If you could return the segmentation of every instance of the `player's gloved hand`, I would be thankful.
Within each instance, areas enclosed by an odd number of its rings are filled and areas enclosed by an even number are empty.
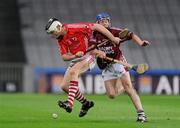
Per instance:
[[[150,45],[150,42],[146,41],[148,40],[143,40],[143,44],[141,46],[145,47],[146,46]]]
[[[126,28],[124,29],[119,33],[119,37],[120,39],[124,39],[128,37],[128,33],[131,32]]]
[[[106,56],[106,53],[102,51],[98,50],[96,52],[96,57],[103,58],[107,57]]]
[[[82,51],[80,51],[75,54],[75,55],[78,59],[78,57],[82,57],[84,54],[84,52]]]

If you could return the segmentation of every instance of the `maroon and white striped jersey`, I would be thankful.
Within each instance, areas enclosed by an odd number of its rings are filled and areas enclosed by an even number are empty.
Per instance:
[[[122,56],[123,58],[123,54],[120,48],[120,44],[119,44],[115,46],[114,46],[110,40],[108,42],[99,48],[97,49],[104,51],[108,57],[111,57],[115,59],[123,59]],[[95,44],[96,45],[101,43],[105,41],[106,39],[107,41],[107,37],[100,33],[95,31],[93,34],[93,38],[92,36],[89,43],[89,47],[90,46]],[[123,30],[118,28],[112,27],[107,29],[116,37],[119,37],[119,33]]]

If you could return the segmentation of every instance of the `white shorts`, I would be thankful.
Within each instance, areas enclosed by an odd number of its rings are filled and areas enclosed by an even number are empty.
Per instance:
[[[68,69],[67,70],[71,67],[73,66],[78,62],[83,61],[81,60],[86,60],[88,62],[89,66],[89,70],[93,69],[95,67],[96,61],[95,56],[93,55],[88,54],[82,57],[73,59],[69,65]]]
[[[116,79],[120,77],[124,74],[126,73],[126,71],[123,65],[116,63],[115,64],[111,64],[106,67],[102,72],[102,77],[104,81],[111,80],[112,79]]]

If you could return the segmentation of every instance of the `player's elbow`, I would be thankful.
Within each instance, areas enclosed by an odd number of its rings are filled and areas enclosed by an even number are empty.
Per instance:
[[[61,56],[64,61],[67,61],[67,59],[66,55],[63,55]]]
[[[92,29],[95,31],[99,31],[103,28],[104,28],[102,25],[95,23]]]
[[[73,59],[68,55],[62,55],[62,59],[65,61],[69,61]]]
[[[69,60],[65,58],[61,58],[64,60],[62,61],[67,61]]]

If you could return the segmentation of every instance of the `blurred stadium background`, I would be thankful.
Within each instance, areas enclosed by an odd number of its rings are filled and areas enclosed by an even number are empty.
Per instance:
[[[89,128],[96,127],[100,128],[115,127],[138,128],[142,126],[135,123],[134,109],[127,96],[120,96],[112,102],[107,100],[105,96],[87,95],[96,102],[96,106],[86,118],[82,120],[77,119],[78,112],[76,111],[71,115],[62,112],[56,105],[56,101],[60,98],[65,98],[65,96],[43,95],[36,94],[52,94],[61,92],[58,86],[61,82],[63,75],[68,63],[63,62],[59,54],[58,48],[55,40],[51,39],[44,30],[45,25],[50,17],[57,17],[62,23],[85,22],[95,22],[96,13],[105,12],[110,13],[113,26],[124,28],[128,28],[142,38],[151,42],[151,45],[143,49],[130,41],[127,43],[122,44],[122,48],[128,62],[137,64],[145,62],[150,65],[150,70],[143,75],[138,75],[132,71],[131,73],[133,82],[136,89],[139,93],[149,119],[150,123],[143,125],[144,128],[175,128],[179,127],[180,114],[179,110],[180,78],[180,0],[0,0],[0,128],[21,128],[19,127],[33,128],[59,127],[66,128],[72,127],[76,128],[83,127]],[[85,74],[80,78],[80,89],[87,94],[105,94],[105,89],[101,77],[100,72],[97,68],[92,71]],[[53,121],[49,119],[51,112],[58,112],[63,118]],[[75,105],[75,109],[79,109],[80,105]]]
[[[111,16],[113,26],[124,28],[128,28],[142,38],[150,41],[152,45],[146,48],[142,48],[131,42],[123,44],[122,47],[127,59],[131,63],[138,63],[147,62],[150,66],[151,70],[143,76],[138,76],[132,73],[136,82],[135,87],[139,92],[151,94],[151,93],[164,94],[179,94],[180,57],[179,59],[180,51],[180,0],[96,0],[26,0],[1,0],[0,3],[0,54],[0,92],[47,92],[58,91],[57,83],[58,85],[62,78],[67,63],[64,63],[60,57],[57,45],[54,40],[47,36],[44,27],[50,17],[55,17],[64,23],[83,22],[81,21],[94,22],[96,14],[102,12],[108,12]],[[101,82],[100,73],[97,69],[82,77],[81,89],[86,93],[104,93],[105,91]],[[97,86],[97,91],[93,88]]]

